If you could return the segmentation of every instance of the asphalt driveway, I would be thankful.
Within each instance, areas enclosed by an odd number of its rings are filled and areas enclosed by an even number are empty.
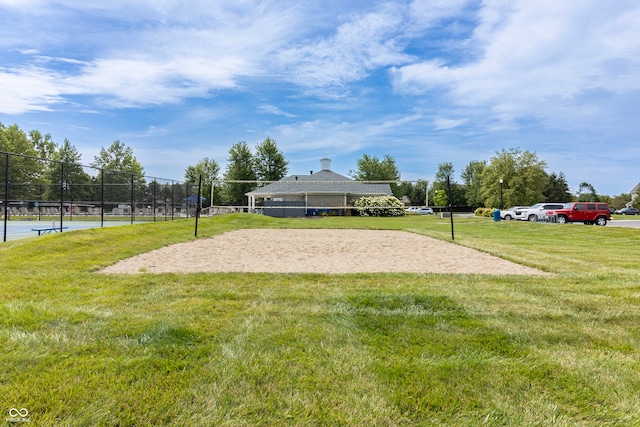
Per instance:
[[[640,228],[640,220],[625,220],[615,219],[608,222],[606,226],[624,227],[633,228]]]

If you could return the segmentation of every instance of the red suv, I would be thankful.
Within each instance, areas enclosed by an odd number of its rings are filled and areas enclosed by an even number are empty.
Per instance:
[[[553,220],[555,216],[555,221],[559,223],[576,222],[584,222],[584,224],[594,224],[604,226],[610,218],[610,211],[607,203],[595,202],[574,202],[566,204],[562,209],[551,210],[546,213],[547,219]]]

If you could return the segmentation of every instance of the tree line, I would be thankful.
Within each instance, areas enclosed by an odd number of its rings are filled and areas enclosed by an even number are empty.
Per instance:
[[[574,196],[570,191],[563,172],[546,173],[546,163],[533,152],[512,148],[501,150],[488,160],[469,161],[460,174],[461,182],[456,180],[453,163],[440,163],[433,182],[421,181],[401,181],[401,174],[394,158],[386,154],[382,159],[364,153],[357,161],[355,169],[347,174],[357,181],[390,181],[394,196],[415,205],[464,206],[472,208],[485,207],[505,208],[510,206],[529,205],[540,202],[605,201],[615,208],[619,208],[632,199],[630,193],[612,197],[598,194],[591,184],[583,182]],[[245,206],[246,193],[256,188],[258,181],[278,181],[287,175],[289,162],[273,138],[267,137],[252,150],[244,140],[236,143],[230,147],[225,171],[221,174],[220,166],[214,159],[206,158],[186,168],[184,178],[187,183],[196,184],[202,175],[202,193],[208,200],[213,193],[212,184],[219,180],[226,182],[215,190],[215,204]],[[69,182],[86,183],[87,191],[91,188],[89,184],[101,181],[101,176],[89,176],[80,165],[81,157],[76,148],[66,139],[60,145],[54,142],[49,134],[43,135],[36,130],[25,133],[17,125],[7,126],[0,123],[0,151],[22,154],[10,170],[10,182],[51,183],[59,182],[61,172]],[[108,148],[102,147],[90,166],[100,170],[125,173],[109,177],[110,181],[119,180],[124,187],[133,174],[136,178],[135,187],[144,192],[144,169],[134,156],[131,148],[116,139]],[[46,158],[56,162],[42,163],[37,158]],[[61,171],[63,162],[65,170]]]
[[[88,166],[94,173],[90,174],[81,162],[82,158],[76,147],[66,139],[61,145],[53,141],[51,135],[42,133],[36,130],[25,132],[16,125],[6,126],[0,123],[0,151],[17,154],[11,157],[8,170],[5,159],[0,160],[0,177],[8,179],[11,200],[53,200],[78,201],[94,201],[103,200],[126,204],[133,199],[139,201],[155,199],[168,200],[174,197],[183,198],[187,196],[187,190],[181,186],[170,188],[169,184],[162,184],[153,180],[147,183],[144,176],[144,169],[133,154],[133,150],[117,139],[108,148],[103,147]]]

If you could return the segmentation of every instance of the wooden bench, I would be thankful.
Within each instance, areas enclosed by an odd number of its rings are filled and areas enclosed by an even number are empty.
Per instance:
[[[57,232],[62,229],[68,229],[68,227],[45,227],[43,228],[34,228],[30,230],[32,231],[36,231],[38,234],[38,236],[48,234],[52,232]]]

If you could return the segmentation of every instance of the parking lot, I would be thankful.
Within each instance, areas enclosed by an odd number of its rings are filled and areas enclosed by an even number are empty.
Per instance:
[[[626,227],[631,228],[640,228],[640,220],[623,220],[615,219],[608,222],[606,226]]]

